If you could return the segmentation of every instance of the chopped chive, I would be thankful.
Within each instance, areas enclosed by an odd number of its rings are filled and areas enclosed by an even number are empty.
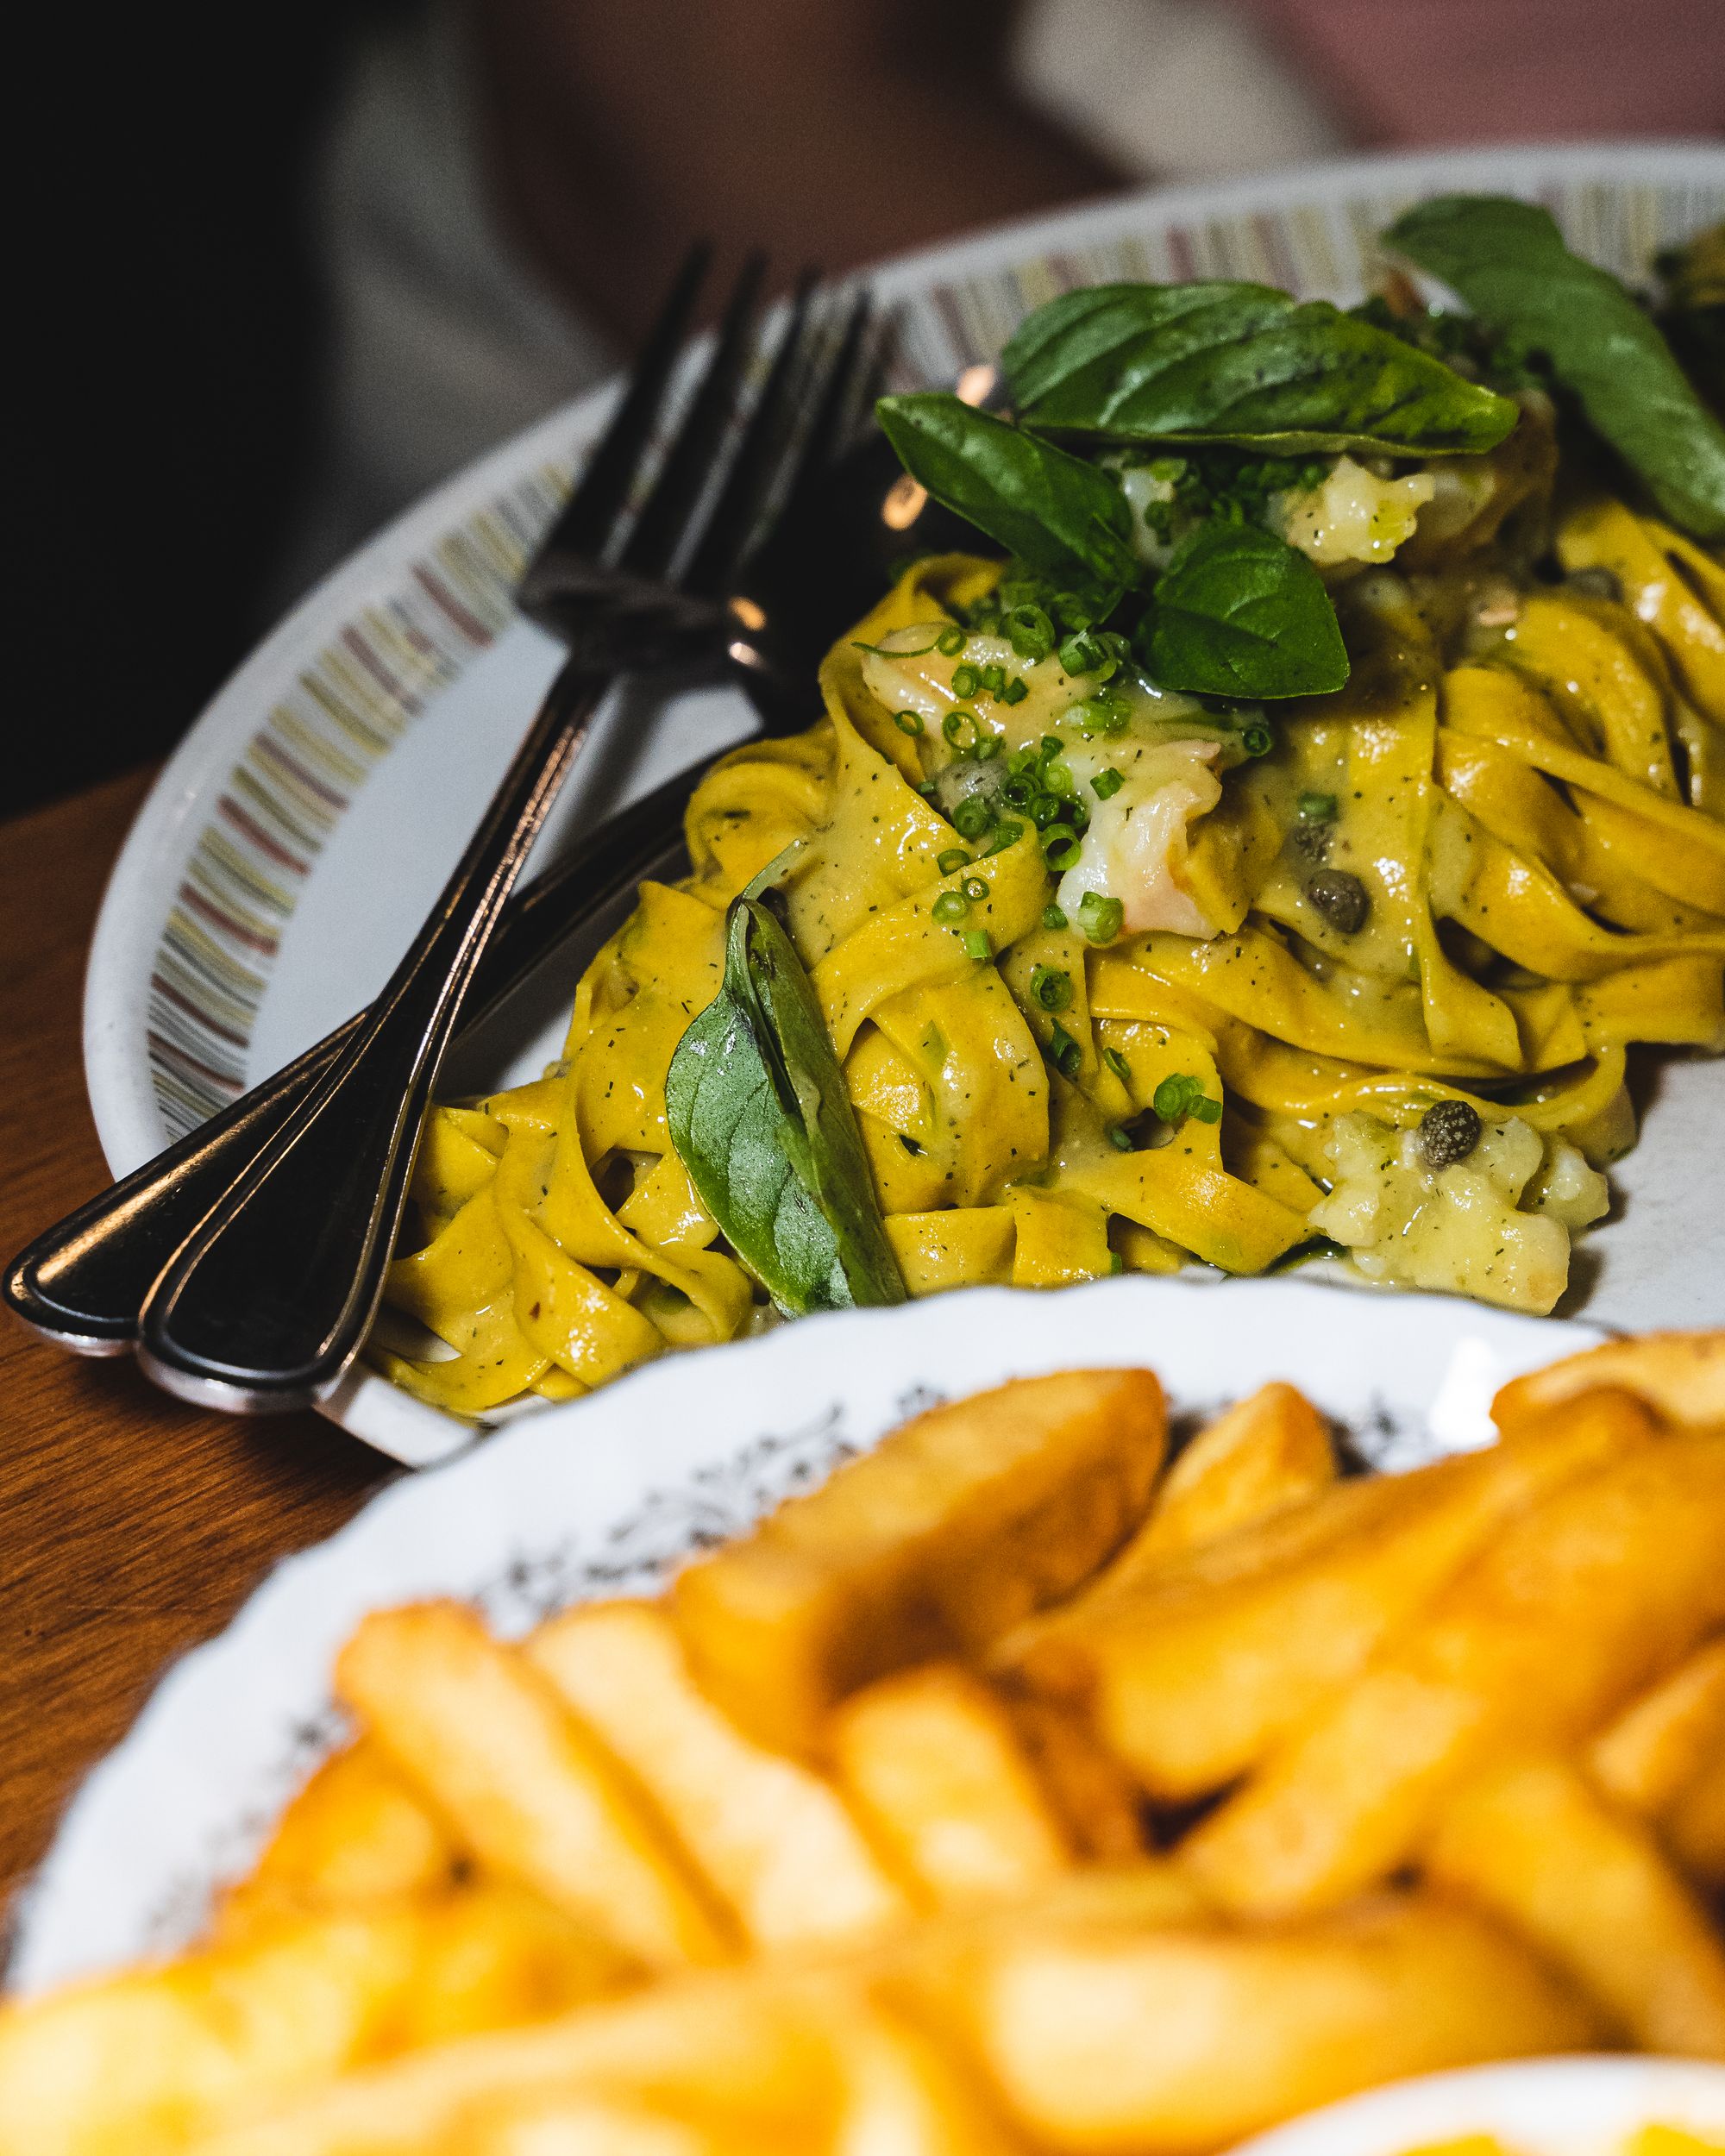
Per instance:
[[[1338,802],[1334,793],[1306,791],[1299,796],[1297,805],[1300,817],[1308,821],[1325,822],[1333,820],[1337,814]]]
[[[1249,724],[1243,730],[1241,740],[1247,755],[1253,757],[1261,756],[1269,753],[1274,744],[1273,730],[1266,724],[1260,722]]]
[[[993,855],[1002,851],[1018,841],[1023,834],[1024,824],[1013,819],[1002,819],[994,831],[986,849],[986,855]]]
[[[943,850],[937,857],[936,867],[942,876],[955,873],[958,869],[969,866],[971,857],[966,849],[954,847]]]
[[[1107,800],[1119,791],[1124,783],[1124,774],[1116,768],[1111,767],[1105,769],[1095,776],[1091,782],[1092,790],[1099,799]]]
[[[1058,905],[1051,903],[1044,907],[1041,918],[1041,924],[1044,929],[1051,932],[1058,932],[1065,931],[1069,925],[1067,915]]]
[[[982,672],[973,664],[967,662],[955,667],[951,679],[952,693],[962,699],[969,699],[975,696],[982,682]]]
[[[1078,1042],[1057,1022],[1052,1027],[1048,1045],[1049,1057],[1061,1075],[1069,1078],[1076,1075],[1082,1063],[1082,1051]]]
[[[1000,755],[1004,745],[1003,737],[997,733],[983,730],[979,728],[977,736],[973,745],[972,753],[977,761],[987,761]]]
[[[1126,1268],[1125,1259],[1121,1253],[1116,1250],[1111,1250],[1109,1254],[1109,1271],[1111,1276],[1117,1276],[1124,1274]]]
[[[982,668],[981,677],[982,688],[989,697],[999,698],[1004,690],[1006,679],[1004,665],[992,661]]]
[[[947,742],[956,746],[967,724],[970,728],[973,740],[979,736],[980,731],[975,714],[968,711],[955,708],[945,714],[942,721],[942,732]]]
[[[1043,608],[1032,603],[1013,606],[1005,616],[1003,627],[1016,655],[1034,663],[1047,657],[1055,647],[1055,633],[1051,618]]]
[[[1020,676],[1007,680],[998,693],[1001,701],[1009,705],[1014,705],[1025,700],[1028,694],[1028,686]]]
[[[1160,1120],[1175,1125],[1188,1116],[1207,1124],[1214,1124],[1220,1119],[1223,1103],[1205,1094],[1201,1080],[1189,1074],[1175,1073],[1161,1080],[1152,1097],[1152,1109]]]
[[[955,624],[941,632],[936,641],[935,648],[941,655],[957,657],[963,654],[968,642],[968,635],[965,630]]]
[[[1033,968],[1029,984],[1032,999],[1043,1009],[1051,1013],[1068,1008],[1073,1001],[1074,989],[1070,974],[1063,969],[1041,963]]]
[[[934,901],[931,909],[932,919],[944,925],[950,925],[966,919],[969,911],[969,902],[961,892],[950,890],[941,893]]]
[[[1102,1051],[1102,1059],[1111,1071],[1125,1084],[1130,1084],[1132,1075],[1130,1066],[1123,1055],[1118,1050],[1105,1047]]]
[[[1043,853],[1047,868],[1057,874],[1063,873],[1076,865],[1082,853],[1082,843],[1065,826],[1056,824],[1049,828],[1042,836]]]
[[[994,811],[986,799],[978,794],[971,794],[957,804],[952,812],[951,822],[962,837],[973,840],[980,837],[995,820]]]
[[[1045,830],[1060,820],[1063,811],[1063,804],[1059,797],[1051,792],[1042,792],[1032,794],[1026,805],[1031,820],[1039,830]]]
[[[1130,1132],[1122,1125],[1109,1126],[1107,1135],[1110,1144],[1117,1150],[1123,1152],[1130,1152],[1136,1150],[1135,1143]]]
[[[988,959],[992,955],[990,940],[987,931],[980,928],[963,931],[963,940],[967,955],[974,960],[982,961]]]
[[[1123,919],[1123,904],[1120,899],[1092,891],[1085,893],[1079,910],[1080,924],[1089,942],[1101,945],[1112,942],[1120,933]]]
[[[894,712],[894,724],[902,732],[910,736],[922,736],[925,732],[925,724],[920,713],[906,709]]]
[[[990,887],[985,880],[978,876],[973,876],[966,879],[960,887],[964,897],[972,901],[985,901],[990,896]]]

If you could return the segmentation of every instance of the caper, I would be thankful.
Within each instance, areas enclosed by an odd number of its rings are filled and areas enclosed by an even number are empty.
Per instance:
[[[1451,1099],[1438,1102],[1425,1112],[1419,1127],[1419,1144],[1428,1166],[1435,1171],[1465,1160],[1473,1152],[1482,1135],[1482,1120],[1477,1110],[1465,1100]]]
[[[1370,908],[1370,897],[1361,879],[1347,871],[1327,868],[1310,877],[1305,887],[1305,896],[1332,927],[1345,937],[1357,934],[1364,924]]]

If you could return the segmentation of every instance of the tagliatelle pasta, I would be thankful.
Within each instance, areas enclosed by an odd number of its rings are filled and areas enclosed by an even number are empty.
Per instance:
[[[566,1398],[668,1349],[734,1338],[766,1314],[759,1288],[723,1239],[668,1138],[663,1087],[676,1044],[719,987],[729,902],[787,848],[800,848],[781,884],[785,916],[843,1066],[894,1256],[912,1295],[986,1282],[1041,1285],[1199,1260],[1233,1273],[1261,1272],[1324,1235],[1367,1271],[1546,1309],[1565,1284],[1569,1230],[1603,1208],[1598,1171],[1634,1141],[1624,1055],[1634,1043],[1725,1044],[1725,828],[1713,798],[1725,736],[1725,581],[1708,557],[1656,522],[1604,499],[1571,512],[1557,540],[1565,566],[1611,571],[1622,600],[1574,586],[1509,587],[1501,573],[1366,572],[1338,592],[1354,668],[1346,689],[1280,707],[1276,747],[1223,772],[1215,807],[1189,818],[1169,876],[1211,932],[1150,927],[1096,941],[1063,908],[1032,819],[988,852],[955,826],[935,707],[957,708],[950,661],[922,649],[986,598],[999,567],[959,555],[921,562],[827,659],[825,718],[802,737],[739,748],[697,790],[687,818],[693,874],[675,887],[655,884],[580,981],[563,1058],[543,1079],[477,1104],[436,1110],[415,1175],[423,1241],[392,1269],[389,1300],[455,1351],[448,1360],[373,1348],[392,1377],[438,1406],[475,1415],[530,1391]],[[1466,1163],[1434,1175],[1412,1139],[1439,1101],[1466,1103],[1486,1136]],[[1333,919],[1314,899],[1315,859],[1371,891],[1364,924]],[[913,655],[929,720],[898,722],[881,689],[895,647]],[[1060,722],[1030,668],[1035,696],[992,713],[1013,749]],[[1198,1110],[1166,1119],[1170,1081]]]

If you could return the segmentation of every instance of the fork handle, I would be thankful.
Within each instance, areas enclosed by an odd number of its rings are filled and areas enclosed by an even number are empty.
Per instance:
[[[270,1412],[312,1405],[337,1384],[373,1319],[405,1201],[416,1147],[440,1065],[491,931],[612,676],[575,657],[560,671],[465,854],[408,953],[328,1075],[197,1227],[153,1285],[139,1317],[138,1353],[147,1376],[179,1396],[235,1412]]]
[[[151,1160],[48,1228],[12,1261],[0,1282],[0,1299],[38,1335],[69,1351],[94,1357],[129,1354],[135,1343],[140,1311],[155,1280],[185,1239],[315,1087],[365,1020],[361,1012]],[[676,831],[694,787],[723,751],[715,751],[604,820],[570,858],[535,878],[508,900],[462,1012],[462,1029],[480,1022],[586,918],[632,892]]]

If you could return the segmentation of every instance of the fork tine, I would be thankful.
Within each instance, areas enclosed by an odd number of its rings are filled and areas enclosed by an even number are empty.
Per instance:
[[[701,241],[690,248],[643,348],[624,395],[566,504],[541,542],[519,585],[518,600],[526,608],[547,595],[548,566],[571,556],[591,560],[602,554],[651,445],[668,381],[686,337],[694,306],[712,262],[712,244]]]
[[[753,317],[768,264],[764,252],[755,249],[745,260],[720,323],[710,360],[619,559],[618,567],[630,575],[661,579],[669,571],[687,532],[689,520],[711,476],[712,462],[734,411],[737,388],[752,347]]]
[[[768,374],[758,396],[694,556],[679,584],[693,597],[718,597],[745,548],[777,475],[797,412],[806,404],[815,359],[811,348],[819,335],[819,324],[810,323],[810,311],[819,274],[811,267],[800,275]]]
[[[785,527],[805,505],[809,492],[820,483],[842,441],[851,398],[858,385],[868,378],[872,360],[866,344],[873,310],[872,294],[863,286],[851,298],[836,349],[825,365],[825,382],[819,404],[806,431],[787,460],[784,498],[775,521],[775,528]]]

